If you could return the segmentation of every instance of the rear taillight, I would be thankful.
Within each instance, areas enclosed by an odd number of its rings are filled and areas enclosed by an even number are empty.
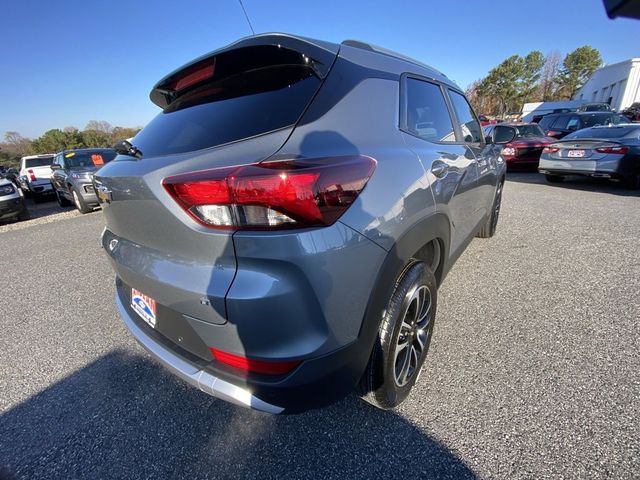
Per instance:
[[[34,182],[37,180],[34,172],[33,169],[28,169],[27,171],[29,175],[31,181]]]
[[[560,149],[557,147],[545,147],[542,152],[543,154],[545,153],[549,154],[550,153],[557,153]]]
[[[254,373],[266,375],[282,375],[289,372],[299,365],[302,361],[268,361],[251,359],[229,353],[210,347],[210,350],[215,360],[223,364],[228,365],[241,370],[246,373]]]
[[[612,154],[625,154],[628,152],[629,148],[625,146],[614,146],[610,147],[605,147],[595,148],[595,151],[599,153]]]
[[[516,154],[516,148],[510,145],[507,145],[502,149],[501,153],[503,157],[514,157]]]
[[[230,230],[243,229],[272,229],[330,225],[336,221],[356,199],[374,171],[376,164],[374,159],[364,156],[342,157],[281,161],[207,170],[165,178],[163,185],[172,197],[196,220],[207,227]]]
[[[560,132],[558,132],[550,130],[545,134],[550,137],[555,137],[555,136],[560,134]]]

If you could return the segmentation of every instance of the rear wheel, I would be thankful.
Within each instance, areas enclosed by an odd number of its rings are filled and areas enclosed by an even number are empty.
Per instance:
[[[546,174],[545,177],[548,183],[559,183],[563,181],[564,181],[564,177],[559,175],[554,175]]]
[[[388,409],[396,407],[407,397],[418,377],[428,351],[432,335],[437,303],[437,288],[434,273],[422,262],[415,262],[407,269],[398,281],[383,318],[369,362],[358,386],[358,392],[364,400],[379,408]]]
[[[504,182],[502,180],[498,185],[495,196],[494,202],[490,216],[487,219],[485,223],[477,234],[477,237],[482,238],[488,238],[492,237],[495,233],[497,226],[501,205],[501,200]]]
[[[80,195],[74,187],[72,191],[73,200],[76,207],[83,215],[92,211],[92,208],[88,206],[81,196],[81,193]]]

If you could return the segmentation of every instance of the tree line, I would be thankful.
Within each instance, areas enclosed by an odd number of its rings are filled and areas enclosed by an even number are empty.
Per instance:
[[[475,81],[467,88],[466,93],[476,111],[485,114],[501,116],[509,112],[520,112],[524,103],[548,101],[570,100],[591,76],[595,70],[601,67],[603,63],[599,51],[591,46],[584,45],[567,54],[561,62],[560,52],[552,52],[545,56],[539,51],[532,51],[525,56],[515,55],[509,57],[492,69],[485,77]]]
[[[47,131],[39,137],[34,139],[27,138],[14,131],[5,132],[4,141],[0,143],[0,164],[9,167],[17,167],[22,156],[32,154],[55,153],[62,150],[77,148],[100,147],[111,147],[118,141],[132,137],[140,131],[142,127],[113,127],[106,121],[90,120],[82,131],[74,127],[66,127],[62,129],[52,129]]]

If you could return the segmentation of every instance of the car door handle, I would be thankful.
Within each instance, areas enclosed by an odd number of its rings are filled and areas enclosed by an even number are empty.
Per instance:
[[[443,161],[437,160],[432,163],[431,172],[437,177],[441,177],[445,176],[448,171],[449,167],[449,165]]]

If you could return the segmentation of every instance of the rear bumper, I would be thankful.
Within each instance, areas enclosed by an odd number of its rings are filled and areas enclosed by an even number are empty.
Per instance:
[[[552,175],[567,176],[573,175],[580,176],[586,176],[596,178],[617,179],[623,176],[615,172],[607,171],[601,171],[568,169],[548,168],[538,168],[539,173]]]
[[[289,413],[325,406],[341,399],[352,391],[367,363],[373,339],[363,328],[363,320],[375,280],[388,252],[339,222],[330,227],[291,233],[246,232],[234,236],[233,243],[237,264],[226,276],[222,268],[171,256],[128,241],[106,230],[101,241],[117,274],[118,305],[124,321],[137,339],[142,331],[163,349],[150,352],[166,365],[165,351],[171,352],[169,369],[185,380],[212,395],[222,398],[232,390],[239,397],[229,401],[264,411],[276,408]],[[236,355],[267,361],[296,360],[302,362],[287,375],[272,376],[247,373],[216,361],[210,351],[210,347]],[[130,306],[132,287],[156,300],[156,321],[154,329],[141,320]],[[142,344],[149,350],[149,340]],[[182,366],[178,372],[173,364]],[[221,393],[214,389],[224,386]],[[132,322],[138,331],[129,327]]]
[[[281,413],[284,408],[267,403],[253,395],[250,390],[235,385],[211,374],[182,358],[144,332],[142,328],[138,327],[127,309],[121,301],[120,296],[116,293],[116,302],[121,316],[127,328],[142,347],[167,369],[180,378],[203,392],[226,401],[245,407],[273,414]]]
[[[27,188],[31,193],[36,194],[44,194],[53,193],[53,187],[50,182],[44,183],[46,182],[41,182],[35,183],[29,182],[26,184]]]

